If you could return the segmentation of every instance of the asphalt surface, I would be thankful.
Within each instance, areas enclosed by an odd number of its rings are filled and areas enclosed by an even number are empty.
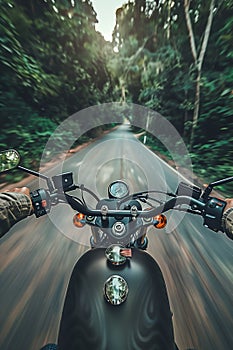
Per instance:
[[[73,267],[76,261],[88,248],[90,233],[88,226],[80,230],[73,227],[72,220],[74,213],[67,205],[53,207],[51,215],[37,219],[33,216],[15,225],[0,242],[0,350],[34,350],[39,349],[48,342],[56,342],[60,318],[67,284]],[[180,349],[213,350],[224,350],[233,349],[233,242],[220,233],[215,233],[203,227],[200,217],[170,213],[168,217],[168,227],[160,231],[151,228],[148,233],[149,241],[149,251],[159,263],[166,281],[172,310],[176,342]],[[150,189],[170,190],[174,191],[180,179],[176,172],[144,147],[129,131],[127,126],[122,126],[117,130],[108,134],[86,148],[75,154],[64,162],[63,171],[74,171],[76,182],[83,183],[104,198],[107,194],[107,184],[117,179],[124,179],[129,184],[131,191]],[[61,168],[56,167],[47,173],[54,176]],[[33,188],[38,187],[38,180],[29,185]],[[93,205],[88,197],[87,202]]]

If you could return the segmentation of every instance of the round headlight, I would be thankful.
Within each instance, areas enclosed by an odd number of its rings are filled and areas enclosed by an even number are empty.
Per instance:
[[[104,294],[106,299],[110,304],[115,305],[119,305],[123,303],[126,299],[128,294],[128,286],[126,281],[121,276],[117,275],[111,275],[113,276],[109,277],[105,283],[104,288]]]

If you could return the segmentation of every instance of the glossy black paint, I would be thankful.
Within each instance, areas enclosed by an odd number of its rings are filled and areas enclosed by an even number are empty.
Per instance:
[[[115,266],[107,261],[104,248],[96,248],[85,253],[77,263],[73,271],[68,288],[60,326],[58,345],[59,350],[86,350],[90,349],[101,350],[145,350],[171,350],[175,349],[173,336],[172,317],[170,309],[164,280],[159,266],[148,253],[133,248],[133,257],[125,265]],[[127,281],[129,289],[127,300],[119,306],[113,306],[106,301],[103,294],[104,283],[112,274],[119,274]]]

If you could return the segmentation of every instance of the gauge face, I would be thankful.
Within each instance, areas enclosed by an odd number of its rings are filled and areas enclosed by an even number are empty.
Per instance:
[[[115,198],[120,199],[126,197],[129,193],[128,185],[124,182],[119,180],[120,181],[116,181],[109,185],[108,191],[110,199],[111,198]]]

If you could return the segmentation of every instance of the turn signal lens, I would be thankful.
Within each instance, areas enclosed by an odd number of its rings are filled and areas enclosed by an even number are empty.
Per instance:
[[[153,218],[154,222],[154,226],[158,229],[161,229],[165,227],[167,223],[167,219],[165,215],[161,214],[159,215],[158,215],[154,217]]]
[[[81,228],[86,224],[85,215],[81,213],[77,213],[74,217],[73,219],[73,223],[76,227]]]

